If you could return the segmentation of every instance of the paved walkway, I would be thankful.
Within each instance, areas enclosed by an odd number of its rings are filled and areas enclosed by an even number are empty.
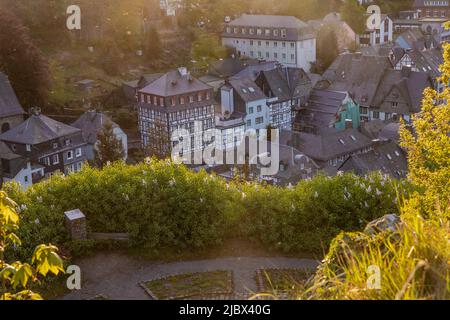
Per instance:
[[[139,285],[140,282],[159,278],[175,274],[190,272],[198,272],[220,270],[233,270],[235,289],[238,294],[245,292],[256,292],[255,271],[261,268],[315,268],[318,264],[316,260],[276,257],[272,258],[244,257],[221,258],[210,260],[188,261],[169,263],[157,263],[135,260],[125,255],[109,254],[98,254],[93,257],[83,259],[77,262],[81,269],[82,275],[82,290],[74,291],[66,295],[62,299],[88,299],[100,294],[104,295],[112,299],[151,299]]]

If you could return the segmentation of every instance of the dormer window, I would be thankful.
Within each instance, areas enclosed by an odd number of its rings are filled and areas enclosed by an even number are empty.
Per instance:
[[[265,36],[270,36],[271,32],[271,30],[270,29],[266,29],[265,32]]]
[[[65,141],[65,145],[68,146],[71,144],[71,140],[70,139],[66,139]]]
[[[181,105],[185,104],[185,98],[184,97],[180,97],[180,104],[183,104]]]
[[[281,29],[281,35],[284,39],[286,36],[286,29]]]
[[[253,28],[249,28],[249,34],[253,35],[254,33],[254,29]]]
[[[173,96],[171,99],[171,105],[174,106],[175,106],[176,102],[175,98]]]
[[[159,100],[160,106],[163,107],[164,105],[164,99],[161,97]]]
[[[274,29],[273,31],[273,35],[277,37],[278,37],[279,33],[279,30],[278,29]]]
[[[30,144],[26,144],[26,151],[30,152],[31,150],[31,145]]]
[[[258,28],[257,31],[257,35],[261,35],[262,33],[262,29]]]
[[[193,96],[189,96],[189,102],[192,103],[194,102],[194,97]]]
[[[246,34],[246,29],[244,28],[241,29],[242,34]]]
[[[55,142],[53,144],[53,149],[57,149],[58,148],[58,144],[59,143]]]
[[[226,30],[227,33],[231,33],[231,28],[229,27],[227,27]]]

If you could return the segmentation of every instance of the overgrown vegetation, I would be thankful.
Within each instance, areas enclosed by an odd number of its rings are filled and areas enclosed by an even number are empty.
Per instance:
[[[413,116],[412,127],[401,126],[401,144],[408,151],[409,179],[418,189],[409,198],[401,202],[400,213],[401,221],[375,233],[371,232],[345,233],[339,235],[333,242],[323,264],[319,268],[312,286],[306,291],[299,294],[300,298],[319,299],[450,299],[450,159],[450,89],[448,85],[450,78],[450,44],[444,44],[444,63],[441,67],[442,77],[437,80],[445,86],[441,93],[429,88],[425,91],[421,112]],[[374,276],[378,279],[375,287],[370,284]]]
[[[236,236],[257,240],[268,246],[288,253],[303,252],[323,253],[328,247],[329,243],[341,230],[354,231],[359,230],[369,221],[384,214],[396,212],[396,199],[392,194],[397,182],[379,174],[363,178],[348,174],[331,178],[320,176],[310,181],[304,181],[292,189],[242,182],[227,183],[224,179],[202,172],[194,173],[182,165],[176,165],[168,161],[153,161],[149,163],[140,163],[134,167],[118,162],[100,169],[86,167],[79,173],[66,176],[55,176],[24,191],[16,184],[6,184],[4,188],[12,198],[18,202],[23,216],[20,235],[28,246],[14,251],[21,256],[28,253],[36,243],[51,241],[66,248],[79,251],[92,243],[72,243],[67,238],[64,226],[64,211],[78,208],[86,214],[89,232],[128,232],[131,236],[131,245],[147,248],[156,252],[164,247],[191,248],[202,248],[221,243],[229,237]]]

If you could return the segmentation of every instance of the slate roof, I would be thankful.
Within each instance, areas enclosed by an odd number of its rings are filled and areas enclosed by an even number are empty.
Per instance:
[[[420,108],[424,89],[428,87],[432,86],[428,73],[408,71],[407,67],[402,70],[386,70],[384,75],[380,82],[373,101],[373,106],[380,106],[388,94],[395,88],[399,90],[409,107],[409,111],[412,113],[416,113],[420,111]]]
[[[240,96],[244,102],[248,102],[260,100],[268,98],[261,90],[251,79],[243,79],[235,79],[229,80],[229,85],[234,88],[234,92]]]
[[[318,135],[314,134],[284,130],[281,131],[280,138],[280,143],[292,146],[309,157],[317,161],[327,161],[356,152],[363,149],[371,147],[373,143],[372,140],[361,133],[357,129],[349,128],[341,131],[336,130],[332,132],[323,133]]]
[[[277,61],[264,61],[253,64],[248,65],[242,70],[231,77],[232,79],[245,78],[249,78],[253,80],[255,80],[259,74],[260,72],[274,69],[277,67],[278,63]]]
[[[347,91],[357,103],[364,106],[368,106],[373,104],[372,102],[376,93],[378,84],[383,76],[384,71],[390,64],[388,57],[370,56],[366,56],[359,53],[353,54],[345,53],[338,56],[337,58],[325,73],[322,78],[330,83],[328,89],[336,91]]]
[[[211,89],[212,88],[189,74],[183,75],[177,70],[172,70],[158,77],[151,82],[140,90],[140,92],[157,95],[163,97],[167,97],[194,92]]]
[[[38,115],[33,114],[29,118],[19,125],[0,135],[0,140],[22,144],[27,144],[34,145],[45,142],[68,135],[80,132],[80,129],[70,126],[52,119],[42,114]]]
[[[298,96],[302,94],[301,89],[299,86],[304,85],[312,86],[311,81],[308,75],[304,70],[299,68],[283,67],[278,67],[272,70],[262,71],[261,74],[265,79],[267,84],[272,92],[274,96],[278,97],[278,100],[281,101],[288,100],[295,96]]]
[[[86,142],[93,144],[97,141],[97,135],[103,128],[105,123],[110,123],[113,128],[120,127],[116,123],[112,121],[109,117],[102,113],[94,111],[88,111],[79,117],[75,122],[71,124],[74,127],[82,130],[83,136]]]
[[[307,24],[299,19],[293,16],[269,15],[256,15],[244,14],[236,19],[230,22],[229,25],[234,26],[262,27],[285,28],[300,28],[307,27]]]
[[[8,78],[4,73],[0,72],[0,118],[8,117],[10,116],[21,115],[25,113],[17,98],[17,97],[12,87]]]
[[[346,172],[351,171],[359,175],[364,175],[374,171],[379,171],[397,178],[404,178],[407,174],[407,160],[406,155],[402,149],[394,142],[387,142],[375,147],[372,151],[362,154],[352,155],[342,164],[338,170]]]
[[[319,129],[322,128],[328,128],[336,122],[338,113],[347,94],[346,92],[326,90],[314,89],[311,93],[308,101],[308,105],[301,108],[300,112],[297,115],[295,120],[304,123],[309,126],[312,126]]]
[[[265,15],[255,15],[243,14],[243,15],[227,24],[227,26],[235,27],[274,28],[278,29],[282,28],[286,29],[286,37],[275,36],[271,33],[267,37],[263,31],[261,35],[256,34],[256,32],[253,34],[245,33],[223,32],[221,37],[232,38],[265,39],[277,39],[287,41],[296,41],[315,38],[313,28],[304,22],[295,17],[291,16]]]
[[[209,68],[209,74],[222,78],[227,78],[233,76],[241,71],[247,67],[247,64],[243,61],[239,59],[235,58],[226,58],[226,59],[214,61]]]

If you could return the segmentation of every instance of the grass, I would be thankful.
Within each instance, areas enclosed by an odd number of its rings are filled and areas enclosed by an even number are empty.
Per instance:
[[[319,268],[312,286],[302,296],[308,299],[335,299],[402,300],[432,299],[443,300],[450,300],[450,223],[448,219],[449,209],[438,209],[429,215],[434,218],[426,219],[421,217],[417,208],[412,205],[402,208],[402,223],[398,232],[393,233],[385,232],[372,236],[362,233],[344,234],[335,239],[328,254],[323,263]],[[379,270],[378,277],[378,286],[372,286],[374,278],[373,266]]]
[[[191,297],[202,297],[221,294],[230,294],[233,292],[232,277],[232,273],[228,271],[212,271],[214,272],[190,273],[175,275],[160,279],[149,281],[144,283],[145,287],[152,292],[153,295],[159,299],[166,300],[181,299]]]
[[[261,292],[278,294],[276,293],[281,292],[295,292],[303,289],[307,280],[314,274],[314,270],[302,269],[262,269],[257,277],[258,284]]]

